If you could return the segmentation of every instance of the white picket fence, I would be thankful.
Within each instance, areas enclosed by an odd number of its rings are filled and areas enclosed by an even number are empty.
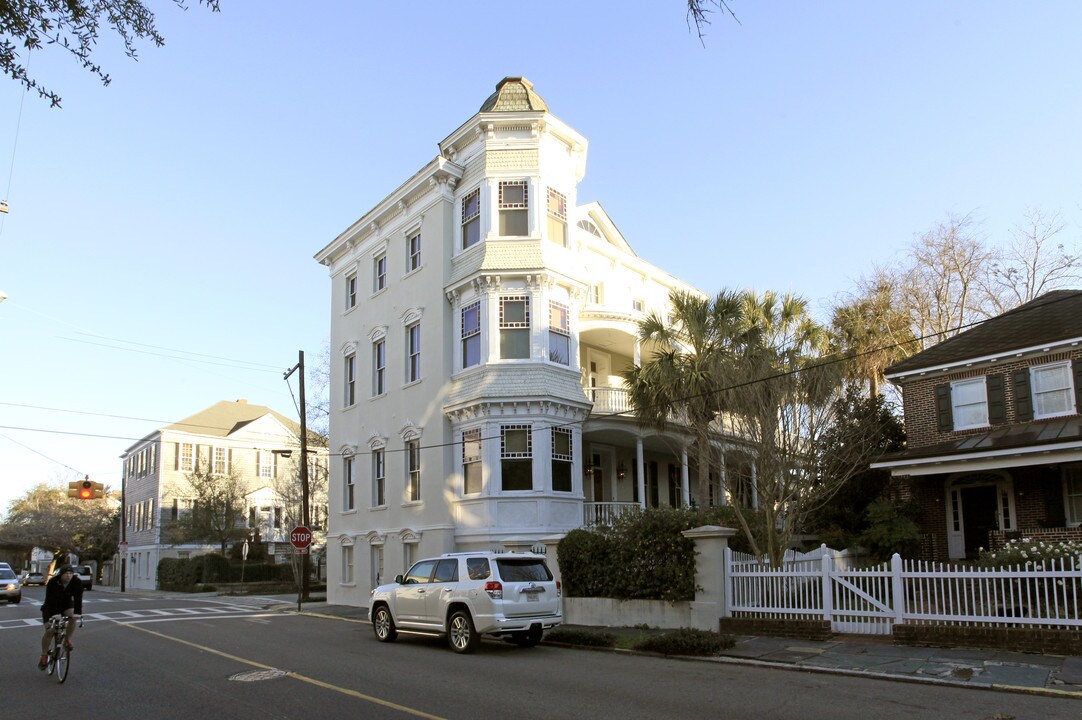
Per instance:
[[[727,608],[733,617],[828,620],[834,632],[874,634],[890,634],[894,623],[994,626],[1082,627],[1082,558],[1069,558],[1037,566],[994,569],[906,560],[895,554],[889,562],[866,568],[857,567],[859,558],[823,546],[809,554],[787,553],[782,566],[775,569],[746,555],[726,550]]]

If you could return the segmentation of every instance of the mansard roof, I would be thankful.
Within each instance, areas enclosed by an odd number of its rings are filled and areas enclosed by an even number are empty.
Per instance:
[[[506,77],[496,85],[496,92],[489,96],[480,108],[479,112],[512,112],[533,111],[548,112],[549,108],[545,102],[533,89],[533,83],[522,77]]]

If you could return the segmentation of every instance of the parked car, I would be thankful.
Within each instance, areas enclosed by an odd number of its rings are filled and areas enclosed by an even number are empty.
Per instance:
[[[375,588],[371,593],[370,618],[377,639],[382,642],[393,642],[400,631],[446,636],[451,649],[459,653],[468,653],[476,649],[482,635],[499,637],[524,647],[538,645],[545,631],[562,623],[561,584],[554,579],[542,555],[518,553],[472,552],[468,553],[450,553],[416,562],[405,575],[396,576],[395,581]]]
[[[20,603],[22,598],[21,585],[14,571],[10,567],[0,568],[0,598],[4,599],[9,603],[16,604]]]
[[[87,565],[74,565],[75,573],[82,582],[84,590],[91,590],[93,586],[93,570],[91,566]]]
[[[43,573],[36,571],[28,571],[25,575],[22,581],[23,586],[38,585],[44,585],[46,582],[46,578]]]

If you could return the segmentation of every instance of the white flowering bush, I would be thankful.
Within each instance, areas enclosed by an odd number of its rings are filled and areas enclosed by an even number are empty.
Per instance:
[[[1049,560],[1067,560],[1068,567],[1072,558],[1077,568],[1082,556],[1082,542],[1074,540],[1047,542],[1023,537],[1010,540],[1001,548],[994,550],[986,550],[981,547],[977,563],[983,567],[1021,567],[1029,569],[1038,568]]]

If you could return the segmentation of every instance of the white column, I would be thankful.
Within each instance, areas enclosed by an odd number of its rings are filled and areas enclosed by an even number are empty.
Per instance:
[[[753,460],[751,463],[752,509],[757,511],[759,508],[758,484],[757,473],[757,465]]]
[[[636,478],[638,489],[638,495],[640,503],[640,507],[646,509],[645,472],[645,467],[643,447],[643,442],[641,437],[636,437],[636,467],[637,471]]]
[[[680,456],[681,462],[681,500],[684,507],[690,506],[689,485],[689,474],[687,449],[685,445],[681,450]]]
[[[728,492],[725,458],[725,450],[723,446],[719,446],[719,490],[720,494],[719,503],[723,506],[728,506],[728,499],[727,490]]]

